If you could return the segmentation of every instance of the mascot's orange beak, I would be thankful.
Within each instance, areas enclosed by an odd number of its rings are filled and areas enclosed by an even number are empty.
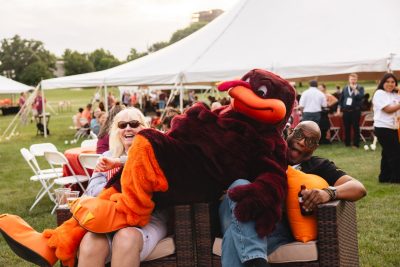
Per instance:
[[[258,96],[250,89],[241,85],[232,88],[228,91],[229,95],[233,98],[231,103],[234,109],[235,110],[263,123],[274,124],[279,123],[285,117],[286,113],[286,109],[285,105],[282,100],[276,99],[263,99]]]

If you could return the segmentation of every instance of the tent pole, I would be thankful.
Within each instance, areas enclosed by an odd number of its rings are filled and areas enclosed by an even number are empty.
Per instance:
[[[43,108],[42,113],[43,125],[44,133],[44,137],[47,138],[47,127],[46,114],[46,110],[45,99],[44,90],[42,90],[41,85],[41,83],[39,83],[39,90],[41,91],[42,95],[42,106]]]
[[[393,73],[392,68],[391,70],[391,66],[393,59],[394,55],[395,55],[394,53],[390,53],[389,57],[387,61],[387,72],[389,73]]]
[[[108,98],[107,85],[104,85],[104,91],[105,95],[104,98],[106,112],[108,115]]]
[[[180,86],[180,110],[182,114],[183,112],[183,99],[184,97],[183,92],[184,94],[182,81],[181,79],[179,86]]]

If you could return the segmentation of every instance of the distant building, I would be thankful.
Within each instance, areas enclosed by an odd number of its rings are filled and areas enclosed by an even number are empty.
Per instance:
[[[62,60],[57,60],[55,66],[55,71],[54,69],[53,74],[57,77],[61,77],[65,76],[64,61]]]
[[[192,23],[199,22],[209,22],[213,20],[224,12],[223,10],[219,9],[214,9],[212,10],[203,11],[197,12],[192,14]]]

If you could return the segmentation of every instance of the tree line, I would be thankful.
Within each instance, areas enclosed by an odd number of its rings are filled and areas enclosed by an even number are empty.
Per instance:
[[[157,42],[148,47],[146,51],[140,52],[133,48],[131,50],[125,61],[120,61],[107,50],[100,48],[88,53],[82,53],[70,49],[66,49],[60,59],[45,48],[44,43],[38,40],[29,39],[25,39],[17,35],[8,39],[2,39],[0,45],[0,75],[10,78],[28,85],[37,85],[41,80],[54,77],[53,73],[56,68],[56,61],[61,59],[64,63],[65,75],[72,75],[86,73],[103,70],[131,61],[157,51],[182,39],[206,25],[207,22],[202,21],[193,23],[189,26],[173,33],[169,41],[165,41]]]

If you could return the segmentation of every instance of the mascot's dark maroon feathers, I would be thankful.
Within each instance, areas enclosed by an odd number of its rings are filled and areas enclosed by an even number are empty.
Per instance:
[[[159,206],[217,200],[233,181],[242,178],[250,180],[251,184],[237,187],[227,193],[237,204],[235,213],[240,221],[255,220],[257,233],[263,237],[272,231],[276,222],[281,216],[281,205],[285,197],[287,188],[286,175],[286,144],[282,138],[282,131],[292,110],[295,97],[295,92],[288,82],[269,72],[261,70],[252,70],[239,81],[225,82],[219,86],[219,90],[228,90],[232,100],[231,105],[223,107],[213,112],[209,111],[203,104],[198,104],[188,110],[185,114],[174,118],[171,131],[167,134],[151,129],[145,129],[138,133],[128,153],[128,158],[121,176],[110,180],[107,186],[97,198],[82,198],[71,207],[73,217],[55,229],[48,229],[41,234],[37,232],[18,216],[7,214],[0,214],[0,232],[16,253],[21,257],[40,266],[52,266],[59,258],[65,265],[74,266],[78,246],[86,231],[98,233],[107,233],[129,226],[143,226],[148,223],[155,204]]]
[[[287,162],[286,157],[286,144],[282,137],[282,131],[291,113],[295,97],[295,90],[287,81],[272,73],[263,70],[255,69],[246,74],[241,80],[222,83],[218,89],[223,91],[228,90],[232,100],[231,105],[223,107],[214,112],[210,112],[204,105],[198,104],[190,109],[183,115],[174,118],[171,131],[166,135],[154,130],[144,130],[139,133],[146,137],[152,145],[158,162],[168,181],[169,191],[153,195],[157,205],[217,200],[233,181],[242,178],[250,180],[251,184],[235,188],[229,192],[229,196],[237,202],[235,213],[240,221],[256,220],[256,229],[260,236],[264,236],[272,231],[276,222],[281,216],[281,205],[285,197],[287,188],[286,177]]]

